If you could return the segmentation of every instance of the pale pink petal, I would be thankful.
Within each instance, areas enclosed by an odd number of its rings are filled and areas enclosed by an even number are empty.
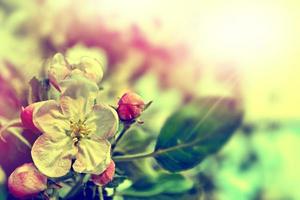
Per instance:
[[[51,100],[40,102],[38,107],[34,109],[33,114],[33,122],[34,124],[39,130],[53,139],[56,138],[58,139],[66,136],[66,132],[70,129],[70,124],[68,119],[63,114],[60,106],[56,101],[52,100]]]
[[[56,54],[55,54],[51,62],[50,61],[50,66],[48,71],[48,75],[50,82],[56,89],[60,90],[60,88],[59,83],[69,75],[71,71],[67,62],[62,54],[58,53]]]
[[[80,70],[84,72],[85,76],[91,80],[92,80],[98,83],[99,82],[102,80],[103,76],[103,65],[105,65],[96,59],[88,57],[82,57],[80,61],[80,63],[78,67]]]
[[[101,104],[97,105],[95,105],[92,112],[87,116],[86,120],[86,124],[93,134],[90,136],[93,137],[104,139],[112,137],[114,135],[118,128],[118,121],[119,123],[118,115],[114,109],[107,105]]]
[[[50,138],[45,135],[41,135],[35,142],[32,148],[31,154],[35,165],[42,173],[50,177],[59,177],[63,176],[68,173],[71,167],[72,159],[77,153],[77,149],[74,144],[74,143],[70,137],[65,137],[58,141],[54,141]]]
[[[76,160],[73,165],[74,172],[75,171],[79,173],[88,173],[99,174],[103,172],[108,166],[109,165],[111,160],[110,153],[110,143],[106,140],[94,140],[83,138],[78,142],[78,153],[76,156]]]
[[[99,90],[97,84],[85,78],[80,76],[75,75],[63,81],[61,84],[62,91],[61,104],[62,109],[65,115],[72,118],[76,115],[78,119],[85,120],[81,118],[90,112],[93,106]]]

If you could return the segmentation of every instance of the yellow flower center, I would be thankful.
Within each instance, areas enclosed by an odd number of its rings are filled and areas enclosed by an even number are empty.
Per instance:
[[[89,128],[86,126],[85,121],[80,120],[76,122],[72,121],[70,121],[71,137],[79,139],[80,138],[88,135],[90,132]]]

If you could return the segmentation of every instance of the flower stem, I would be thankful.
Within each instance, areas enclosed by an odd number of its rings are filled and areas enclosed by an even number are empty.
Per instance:
[[[203,140],[203,138],[200,138],[193,141],[187,143],[181,144],[167,148],[163,149],[159,149],[154,151],[150,153],[135,154],[131,155],[120,156],[116,156],[112,158],[115,162],[126,162],[138,159],[148,158],[151,157],[155,157],[159,155],[165,154],[169,152],[175,151],[180,149],[185,148],[191,147],[195,145]]]
[[[11,134],[12,134],[17,138],[30,149],[32,148],[32,146],[28,140],[22,135],[22,133],[15,129],[12,129],[10,130]]]
[[[157,152],[153,151],[155,152],[148,153],[136,154],[132,155],[120,156],[116,156],[112,158],[115,162],[126,162],[138,159],[141,159],[151,157],[155,157],[157,154]]]
[[[99,200],[104,200],[103,194],[103,190],[101,186],[98,187]]]
[[[4,133],[6,133],[5,131],[9,132],[19,139],[19,140],[29,148],[31,148],[31,145],[29,141],[23,136],[21,132],[20,132],[16,129],[11,129],[9,128],[16,127],[21,127],[23,126],[19,118],[15,119],[14,119],[4,125],[0,128],[0,139],[5,142],[6,142],[5,138],[4,137]]]
[[[119,135],[118,135],[116,139],[112,145],[111,150],[112,148],[112,151],[115,149],[117,144],[127,131],[131,126],[131,124],[124,124],[124,126],[122,130]]]
[[[4,137],[2,136],[4,136],[4,132],[11,127],[21,127],[22,125],[22,124],[19,118],[15,119],[12,120],[8,123],[4,125],[0,128],[0,139],[4,140],[5,141]]]
[[[82,187],[85,182],[89,180],[90,174],[80,174],[79,178],[76,183],[72,189],[64,198],[64,199],[68,199],[78,193],[79,191]]]

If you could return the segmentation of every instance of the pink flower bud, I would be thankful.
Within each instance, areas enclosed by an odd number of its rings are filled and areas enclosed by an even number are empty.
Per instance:
[[[145,107],[145,104],[143,100],[140,96],[135,93],[131,92],[128,92],[123,95],[119,101],[117,111],[121,120],[128,121],[130,121],[140,116],[143,111]]]
[[[47,189],[47,177],[37,170],[33,163],[26,163],[21,166],[15,169],[9,177],[8,180],[8,187],[10,192],[13,196],[17,198],[32,197],[41,192]]]
[[[99,175],[93,175],[91,176],[91,180],[97,185],[101,186],[105,185],[113,180],[113,179],[115,172],[115,165],[114,161],[111,161],[111,162],[105,171]]]
[[[25,128],[29,129],[34,132],[36,132],[34,133],[40,132],[36,127],[33,122],[33,111],[36,103],[29,105],[25,108],[22,107],[22,110],[20,116],[22,123]]]

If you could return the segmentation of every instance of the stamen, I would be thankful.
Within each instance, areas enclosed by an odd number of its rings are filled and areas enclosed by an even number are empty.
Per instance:
[[[75,138],[79,138],[87,136],[90,132],[89,128],[86,126],[85,121],[80,120],[77,122],[73,122],[75,121],[71,120],[70,123],[71,136]]]

